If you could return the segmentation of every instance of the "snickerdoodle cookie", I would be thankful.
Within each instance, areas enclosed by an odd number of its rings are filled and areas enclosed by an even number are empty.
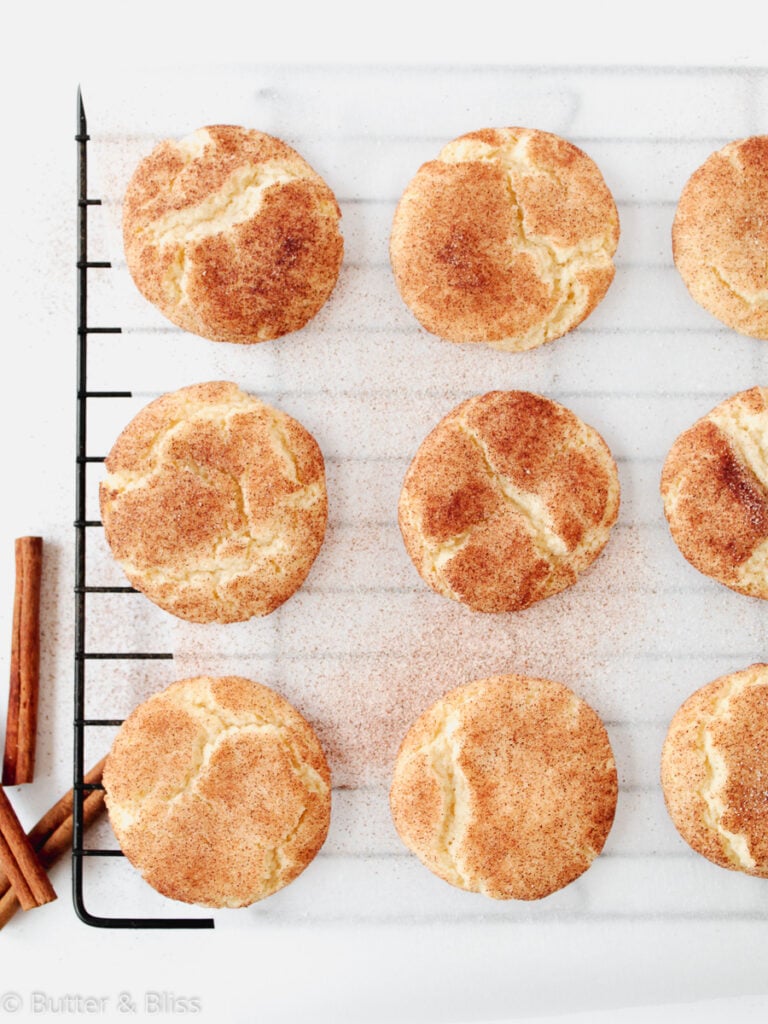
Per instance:
[[[453,342],[486,342],[502,350],[525,350],[562,336],[582,322],[601,301],[614,277],[613,258],[619,239],[619,220],[614,200],[597,166],[582,150],[556,135],[523,127],[474,131],[447,144],[436,159],[424,164],[406,188],[395,213],[389,251],[397,286],[404,301],[427,330]]]
[[[398,753],[390,796],[393,819],[402,840],[430,870],[453,885],[498,899],[537,900],[567,885],[583,873],[602,850],[613,820],[617,798],[617,775],[608,735],[597,713],[562,683],[504,674],[470,683],[452,691],[432,706],[412,725]]]
[[[275,338],[303,327],[326,302],[337,280],[343,253],[343,241],[339,231],[340,210],[332,190],[298,153],[278,138],[236,126],[219,125],[203,128],[178,141],[165,140],[140,162],[129,184],[123,206],[123,238],[128,267],[138,288],[169,320],[188,331],[218,342],[253,343]]]
[[[399,501],[399,521],[406,548],[420,574],[433,590],[482,612],[518,611],[575,583],[578,577],[597,557],[605,545],[619,509],[619,483],[615,461],[601,436],[564,406],[528,391],[492,392],[465,401],[440,421],[420,446],[406,474]]]
[[[668,811],[678,831],[693,849],[720,866],[768,878],[768,665],[757,664],[746,669],[721,677],[698,690],[684,702],[672,719],[663,749],[661,768],[661,778]]]
[[[123,852],[151,886],[170,898],[215,907],[240,907],[270,895],[296,878],[310,863],[325,840],[330,820],[331,780],[324,753],[310,724],[285,700],[267,687],[239,677],[199,677],[176,682],[135,709],[119,730],[105,765],[103,777],[110,820]]]
[[[661,480],[661,491],[670,531],[682,554],[695,568],[740,593],[768,599],[768,413],[766,388],[756,387],[728,398],[680,435],[671,448],[664,465]]]
[[[728,326],[743,334],[768,340],[768,134],[732,142],[710,156],[693,174],[684,187],[677,208],[672,234],[674,261],[691,295],[700,305]]]
[[[181,618],[196,622],[235,622],[272,612],[301,586],[321,546],[328,517],[323,455],[313,437],[294,419],[225,381],[190,386],[160,397],[141,410],[119,436],[106,460],[107,475],[100,486],[100,505],[107,541],[132,584],[159,606]]]

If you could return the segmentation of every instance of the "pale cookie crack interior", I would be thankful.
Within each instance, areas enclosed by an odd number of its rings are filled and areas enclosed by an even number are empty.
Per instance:
[[[735,141],[725,146],[720,153],[731,165],[735,169],[739,175],[743,175],[744,169],[744,165],[741,154],[741,147],[739,141]]]
[[[270,161],[259,164],[245,164],[234,171],[219,189],[198,204],[171,211],[147,225],[137,227],[134,233],[142,242],[160,247],[196,242],[212,235],[221,233],[254,217],[262,206],[266,191],[274,186],[288,183],[304,176],[296,173],[295,169],[280,161]]]
[[[500,473],[493,464],[487,447],[478,434],[469,427],[464,419],[454,421],[459,430],[469,439],[479,453],[483,469],[498,495],[502,498],[510,511],[517,514],[529,533],[531,541],[539,555],[550,564],[552,573],[569,554],[566,543],[555,530],[546,502],[538,495],[515,486],[509,478]],[[445,578],[445,571],[452,559],[470,543],[476,531],[500,513],[493,511],[465,530],[446,540],[436,544],[429,544],[424,538],[423,529],[418,529],[426,550],[426,558],[429,569],[440,579],[441,586],[453,594],[452,589]],[[578,550],[586,549],[590,546],[591,536],[589,532]]]
[[[239,224],[249,221],[258,215],[268,190],[300,179],[314,176],[308,167],[304,174],[293,164],[277,160],[255,164],[244,164],[235,170],[216,192],[209,195],[198,204],[169,212],[148,224],[134,228],[134,237],[137,242],[160,249],[175,248],[174,258],[166,270],[163,282],[169,301],[178,306],[188,302],[189,270],[188,248],[207,238],[227,232]],[[179,143],[176,148],[185,156],[185,167],[194,160],[201,158],[210,139],[206,131],[188,137],[186,149]],[[176,177],[169,183],[169,191],[173,190],[176,181]]]
[[[716,833],[721,843],[724,855],[737,869],[749,871],[754,870],[756,863],[750,852],[748,838],[743,834],[731,832],[722,825],[722,819],[727,810],[724,799],[724,795],[728,781],[728,767],[725,759],[717,748],[712,735],[712,726],[729,718],[731,701],[751,685],[750,676],[742,674],[734,679],[716,702],[709,717],[701,724],[697,739],[697,746],[705,761],[707,778],[698,792],[706,807],[703,817],[705,824]]]
[[[527,349],[561,336],[575,323],[579,321],[589,300],[589,289],[577,278],[586,271],[611,267],[615,244],[613,228],[607,229],[605,233],[585,240],[578,245],[567,247],[559,246],[549,238],[526,230],[524,206],[518,198],[517,184],[521,179],[539,175],[563,184],[554,172],[534,162],[528,152],[528,136],[510,136],[507,144],[497,147],[475,140],[462,139],[446,146],[438,158],[445,163],[482,162],[499,164],[505,172],[507,188],[514,211],[517,234],[513,255],[525,253],[534,261],[539,278],[548,285],[556,304],[546,321],[531,328],[525,335],[500,339],[489,343],[493,348],[506,349],[513,343],[515,348]]]
[[[164,284],[168,298],[177,307],[188,301],[189,277],[190,269],[188,255],[188,247],[208,237],[226,232],[238,224],[251,220],[258,214],[268,189],[302,177],[278,161],[254,166],[248,164],[234,172],[223,188],[196,206],[169,213],[144,229],[138,228],[136,234],[142,241],[160,247],[176,246],[174,259],[165,273]]]
[[[444,712],[429,743],[415,754],[426,756],[431,770],[441,792],[442,804],[441,819],[430,851],[443,876],[453,884],[466,889],[471,889],[475,886],[460,858],[458,851],[470,819],[471,792],[467,779],[459,763],[462,745],[460,735],[462,719],[460,706]]]
[[[727,402],[709,414],[709,418],[723,434],[737,459],[750,470],[768,502],[768,405],[766,389],[760,388],[764,406],[758,414],[745,408],[741,402]],[[768,572],[768,538],[757,546],[748,560],[739,567],[738,573],[742,583],[764,587]],[[673,505],[677,498],[680,486],[671,497]]]
[[[539,496],[515,486],[509,479],[498,471],[493,464],[486,445],[476,432],[469,428],[465,420],[460,420],[459,425],[462,432],[473,444],[480,453],[485,471],[489,479],[508,505],[521,515],[531,534],[532,540],[538,552],[550,562],[567,554],[567,545],[554,529],[546,504]]]
[[[751,311],[768,308],[768,288],[750,291],[737,287],[733,282],[729,280],[724,270],[716,265],[711,265],[710,270],[719,283]],[[766,277],[768,280],[768,262],[766,268]]]
[[[329,792],[328,784],[314,767],[303,759],[292,737],[292,726],[277,714],[265,717],[251,711],[237,713],[219,705],[208,685],[207,695],[195,698],[182,695],[162,695],[162,700],[171,700],[174,707],[184,711],[194,720],[199,730],[193,762],[188,772],[172,792],[161,797],[152,790],[135,794],[130,801],[122,800],[119,806],[110,806],[110,815],[117,830],[127,832],[141,825],[142,810],[148,806],[155,813],[159,805],[164,805],[170,810],[176,804],[187,799],[196,799],[213,807],[214,802],[201,794],[199,784],[208,772],[216,750],[231,736],[271,736],[277,738],[290,763],[292,771],[307,792],[323,797]],[[300,830],[309,810],[309,804],[305,803],[298,812],[296,820],[276,844],[265,851],[265,875],[263,886],[266,891],[274,891],[278,886],[287,862],[285,851]]]

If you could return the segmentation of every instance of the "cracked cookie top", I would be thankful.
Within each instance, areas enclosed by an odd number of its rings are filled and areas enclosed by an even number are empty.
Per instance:
[[[614,818],[618,789],[616,767],[607,733],[597,713],[563,684],[515,675],[504,675],[472,682],[448,693],[417,720],[404,739],[395,764],[390,799],[394,823],[404,843],[438,876],[458,887],[499,899],[539,899],[565,886],[582,874],[602,850]]]
[[[728,398],[678,437],[669,452],[662,471],[661,488],[665,513],[672,535],[682,554],[696,569],[743,594],[768,599],[768,410],[766,389],[756,387]]]
[[[311,725],[285,700],[267,687],[240,677],[197,677],[176,682],[135,709],[118,731],[102,775],[110,820],[123,852],[154,888],[169,898],[214,907],[243,907],[271,894],[295,879],[309,864],[325,841],[330,819],[331,783],[325,756]]]
[[[119,436],[106,460],[106,476],[100,486],[100,506],[107,542],[131,582],[157,605],[181,618],[196,622],[235,622],[270,613],[300,588],[321,546],[328,516],[323,456],[315,440],[296,420],[241,391],[231,382],[213,382],[186,387],[160,397],[141,410]]]
[[[420,575],[435,590],[476,610],[488,612],[516,611],[571,586],[602,550],[619,512],[619,483],[615,461],[601,436],[562,405],[530,392],[491,392],[460,404],[434,428],[419,448],[405,476],[399,503],[399,522],[405,545]]]
[[[619,239],[619,220],[614,200],[597,166],[582,150],[556,135],[523,127],[474,131],[447,144],[437,159],[424,164],[407,187],[396,210],[390,240],[390,256],[397,286],[405,303],[427,330],[453,342],[486,342],[500,349],[522,351],[560,337],[587,318],[604,296],[614,276],[613,258]]]
[[[705,309],[726,325],[743,334],[768,340],[768,134],[732,142],[713,154],[691,176],[681,194],[674,221],[672,235],[674,261],[692,297]]]
[[[673,822],[683,838],[693,849],[720,866],[768,878],[768,664],[756,664],[747,669],[720,678],[696,691],[679,709],[673,718],[664,744],[661,765],[661,778],[666,805]]]
[[[123,207],[123,237],[128,268],[140,292],[171,321],[186,330],[218,342],[251,343],[272,339],[303,327],[326,302],[336,282],[343,256],[343,241],[339,229],[340,211],[332,190],[297,152],[280,140],[263,133],[234,126],[220,125],[201,129],[179,141],[165,140],[140,163],[128,186]]]

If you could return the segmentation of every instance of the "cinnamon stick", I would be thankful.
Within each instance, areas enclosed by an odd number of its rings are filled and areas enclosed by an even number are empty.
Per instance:
[[[66,794],[57,801],[41,818],[28,834],[30,841],[36,850],[40,851],[47,843],[50,837],[63,823],[72,818],[74,802],[74,792],[71,788]],[[106,757],[91,768],[84,776],[84,782],[89,785],[100,784]],[[3,894],[8,884],[0,872],[0,895]],[[102,791],[86,791],[86,800],[93,796],[104,796]]]
[[[42,866],[48,869],[71,849],[73,830],[73,819],[74,793],[70,789],[55,805],[48,810],[29,833],[28,838],[37,852]],[[21,905],[8,877],[0,871],[0,930],[13,917]],[[98,816],[104,808],[104,791],[94,790],[86,794],[83,804],[83,822],[86,829]],[[104,764],[103,758],[84,776],[84,781],[89,784],[100,783]]]
[[[39,686],[40,637],[40,596],[42,573],[42,537],[21,537],[15,543],[16,579],[15,585],[11,653],[10,685],[2,779],[2,784],[6,786],[32,782],[34,773]]]
[[[3,789],[0,787],[0,863],[10,882],[18,898],[21,907],[26,910],[41,906],[56,899],[56,894],[40,861],[37,854],[22,827]]]

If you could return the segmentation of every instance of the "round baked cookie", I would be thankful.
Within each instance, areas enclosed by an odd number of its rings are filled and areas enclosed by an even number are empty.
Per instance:
[[[696,691],[678,710],[671,722],[662,752],[661,777],[666,805],[673,822],[683,838],[693,849],[720,866],[768,878],[768,796],[766,790],[768,775],[768,664],[755,664],[749,668],[722,677]]]
[[[613,821],[618,792],[616,767],[606,729],[593,709],[561,683],[515,675],[501,675],[469,683],[450,692],[418,718],[403,741],[396,760],[390,797],[393,819],[401,839],[433,873],[458,887],[499,899],[537,900],[569,884],[586,870],[602,849]]]
[[[188,331],[218,342],[253,343],[275,338],[303,327],[326,302],[337,280],[343,253],[343,241],[339,231],[340,210],[332,190],[298,153],[279,139],[237,126],[219,125],[203,128],[178,141],[164,140],[141,162],[128,185],[123,208],[123,238],[128,268],[138,288],[169,320]]]
[[[405,476],[399,502],[399,522],[406,548],[422,578],[437,592],[482,612],[518,611],[571,585],[602,551],[619,511],[619,482],[615,462],[602,437],[567,408],[539,395],[521,391],[491,392],[464,402],[438,423],[419,448]]]
[[[447,144],[435,160],[425,163],[408,185],[396,210],[390,240],[391,263],[401,297],[426,330],[454,342],[486,342],[497,348],[513,351],[525,350],[560,337],[581,323],[602,300],[614,276],[613,258],[619,239],[619,220],[614,200],[597,166],[582,150],[556,135],[523,127],[474,131]]]
[[[690,293],[697,303],[725,324],[741,333],[755,338],[768,339],[768,164],[768,134],[732,142],[710,156],[693,174],[686,184],[679,200],[672,231],[674,261]]]
[[[755,597],[768,598],[768,413],[766,388],[756,387],[728,398],[678,437],[667,456],[660,480],[665,513],[672,535],[682,554],[695,568],[738,592]]]
[[[239,677],[197,677],[176,682],[135,709],[118,731],[104,769],[103,778],[110,821],[123,852],[151,886],[172,899],[214,907],[243,907],[274,893],[295,879],[310,863],[323,844],[329,827],[331,796],[330,776],[324,753],[310,724],[285,700],[267,687]]]
[[[328,516],[323,456],[314,438],[296,420],[225,381],[189,386],[160,397],[141,410],[121,433],[106,460],[106,477],[100,485],[101,514],[108,544],[132,584],[160,607],[181,618],[196,622],[236,622],[272,612],[302,585],[321,546]]]

